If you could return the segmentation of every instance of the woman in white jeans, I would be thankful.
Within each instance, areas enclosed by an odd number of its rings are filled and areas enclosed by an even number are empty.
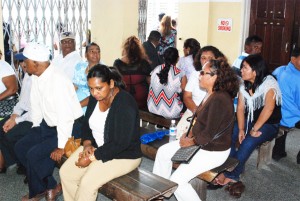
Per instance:
[[[197,109],[196,113],[197,121],[186,138],[185,133],[178,141],[174,141],[163,146],[158,150],[154,164],[153,173],[178,183],[178,187],[175,193],[175,195],[178,201],[184,201],[191,200],[196,201],[200,199],[195,191],[189,183],[189,181],[198,175],[204,172],[219,166],[225,162],[229,155],[230,151],[231,137],[233,126],[234,111],[233,104],[233,98],[235,97],[239,87],[238,80],[234,72],[225,59],[218,60],[213,60],[209,61],[204,65],[199,77],[200,87],[204,88],[207,92],[207,95]],[[181,164],[171,176],[172,166],[171,158],[180,147],[186,147],[194,145],[206,145],[199,150],[188,164]],[[221,132],[222,134],[219,138],[212,140],[216,134]]]

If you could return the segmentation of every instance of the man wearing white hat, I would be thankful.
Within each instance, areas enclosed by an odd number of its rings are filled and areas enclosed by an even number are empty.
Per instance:
[[[55,161],[59,161],[64,153],[64,147],[68,139],[75,130],[77,124],[82,115],[82,110],[77,98],[72,82],[49,61],[50,52],[44,45],[36,43],[29,43],[25,48],[23,52],[28,73],[32,75],[32,86],[30,100],[31,98],[32,120],[33,126],[25,137],[18,141],[15,147],[16,154],[20,162],[26,167],[29,187],[29,193],[22,198],[22,201],[31,200],[39,200],[46,196],[46,201],[55,200],[62,191],[61,185],[57,183],[52,174],[55,167]]]
[[[62,53],[54,58],[52,62],[55,66],[64,72],[70,80],[72,80],[74,75],[74,72],[76,64],[80,62],[82,59],[80,55],[77,51],[75,51],[76,44],[75,40],[75,36],[73,32],[62,32],[60,35],[60,47],[62,51]]]

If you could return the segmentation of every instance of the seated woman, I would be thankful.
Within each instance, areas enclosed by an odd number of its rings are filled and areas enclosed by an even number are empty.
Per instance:
[[[141,161],[141,156],[139,128],[139,118],[138,107],[132,96],[124,90],[125,87],[120,74],[115,68],[98,64],[89,71],[87,78],[89,87],[91,92],[82,131],[83,136],[82,141],[83,146],[77,149],[63,165],[60,170],[60,176],[63,189],[64,200],[96,200],[99,188],[106,183],[115,178],[126,174],[138,167]]]
[[[189,80],[189,78],[192,73],[192,72],[196,71],[194,65],[193,66],[194,60],[194,59],[200,48],[200,44],[196,39],[192,38],[189,38],[184,41],[183,49],[184,55],[184,56],[180,58],[178,64],[178,68],[179,68],[186,73],[184,74],[187,76],[187,80]]]
[[[177,62],[179,57],[177,48],[169,47],[164,53],[164,59],[165,63],[161,65],[156,67],[151,73],[151,80],[147,102],[148,106],[148,110],[152,113],[162,116],[169,119],[179,118],[183,107],[183,103],[180,99],[179,93],[183,92],[186,82],[186,77],[180,69],[175,66]]]
[[[269,74],[268,69],[263,59],[260,55],[250,55],[243,60],[241,66],[241,72],[243,83],[240,88],[238,97],[237,114],[237,123],[235,123],[234,131],[232,137],[231,151],[230,156],[238,159],[240,164],[231,172],[227,172],[218,176],[216,180],[219,184],[224,185],[230,182],[235,183],[240,180],[240,175],[244,170],[245,164],[253,151],[261,144],[272,139],[278,134],[279,124],[281,117],[281,92],[275,78]],[[238,189],[232,191],[231,195],[240,196],[242,192]],[[240,143],[239,147],[236,149],[236,141]],[[234,189],[234,184],[231,184],[231,188]]]
[[[207,95],[203,100],[196,112],[197,118],[194,126],[188,136],[184,135],[179,140],[171,142],[159,148],[154,164],[153,173],[178,183],[178,187],[175,193],[175,195],[178,201],[188,201],[186,200],[200,201],[200,199],[195,191],[189,182],[193,178],[202,173],[218,166],[224,163],[228,157],[230,152],[231,134],[232,134],[234,113],[233,100],[238,90],[238,80],[233,70],[225,60],[211,60],[204,65],[199,78],[201,87],[207,91]],[[171,159],[175,152],[181,147],[187,147],[195,144],[199,145],[203,145],[209,143],[199,150],[194,156],[188,164],[181,164],[171,176],[172,168],[172,163]],[[219,138],[212,140],[218,132],[222,132],[222,134]]]
[[[93,42],[89,43],[86,47],[85,56],[87,60],[88,61],[83,61],[78,63],[75,67],[74,75],[73,79],[73,83],[75,87],[76,93],[79,100],[84,113],[84,115],[86,111],[86,107],[88,103],[88,98],[90,94],[89,88],[87,84],[87,80],[86,75],[87,77],[88,72],[94,65],[99,64],[100,60],[100,49],[99,45]]]
[[[196,71],[192,71],[190,78],[187,83],[185,89],[183,97],[184,101],[184,102],[186,106],[190,112],[190,116],[194,113],[197,107],[205,96],[206,95],[206,91],[200,88],[198,82],[200,71],[206,62],[212,59],[217,59],[222,57],[224,58],[225,57],[221,51],[217,48],[213,46],[206,46],[202,48],[201,48],[194,58],[194,66]]]
[[[6,62],[2,60],[0,60],[0,101],[4,100],[9,97],[15,95],[18,90],[18,85],[16,76],[14,71],[12,67]]]
[[[148,87],[150,77],[151,67],[147,57],[144,49],[139,39],[135,36],[130,36],[132,37],[127,38],[123,46],[122,57],[123,58],[115,60],[113,66],[117,67],[117,68],[123,76],[123,79],[126,85],[126,89],[135,99],[138,105],[139,109],[147,109],[147,103]]]

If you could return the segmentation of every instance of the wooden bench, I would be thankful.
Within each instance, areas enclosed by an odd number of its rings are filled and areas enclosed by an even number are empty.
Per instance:
[[[158,198],[166,197],[167,198],[171,196],[177,188],[177,183],[176,183],[147,171],[140,168],[138,168],[127,174],[117,178],[109,182],[102,186],[99,190],[100,193],[113,200],[123,201],[127,200],[134,201],[147,201],[154,200]],[[68,159],[64,155],[60,163],[57,163],[57,167],[60,168],[63,163]]]
[[[288,131],[291,129],[284,127],[280,126],[279,131],[277,135],[273,140],[264,142],[264,143],[259,146],[258,148],[257,165],[256,164],[257,169],[261,169],[262,167],[271,163],[272,159],[272,151],[275,144],[275,139],[280,137],[285,133],[283,132]]]
[[[238,163],[238,160],[233,158],[229,157],[224,164],[209,171],[207,171],[199,175],[190,181],[193,187],[196,191],[201,200],[206,200],[207,186],[207,182],[212,182],[215,177],[222,172],[227,171],[231,171],[235,168]],[[140,118],[144,121],[142,126],[140,129],[141,134],[153,132],[156,124],[162,125],[167,128],[170,126],[171,120],[166,119],[160,116],[152,114],[148,112],[142,111],[140,109]],[[147,144],[142,144],[141,147],[143,155],[155,161],[156,154],[159,147],[169,142],[169,136],[164,136],[164,139],[154,141]],[[174,164],[172,168],[177,168],[178,164]],[[152,125],[147,124],[151,123]]]

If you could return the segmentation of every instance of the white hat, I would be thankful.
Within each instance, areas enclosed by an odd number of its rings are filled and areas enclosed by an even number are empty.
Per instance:
[[[74,39],[75,41],[75,36],[73,32],[67,31],[66,32],[62,32],[60,36],[60,40],[69,39]]]
[[[39,43],[33,42],[27,44],[23,51],[23,57],[24,55],[25,59],[29,59],[35,61],[43,62],[45,61],[49,61],[50,57],[50,52],[48,48],[44,45]]]

